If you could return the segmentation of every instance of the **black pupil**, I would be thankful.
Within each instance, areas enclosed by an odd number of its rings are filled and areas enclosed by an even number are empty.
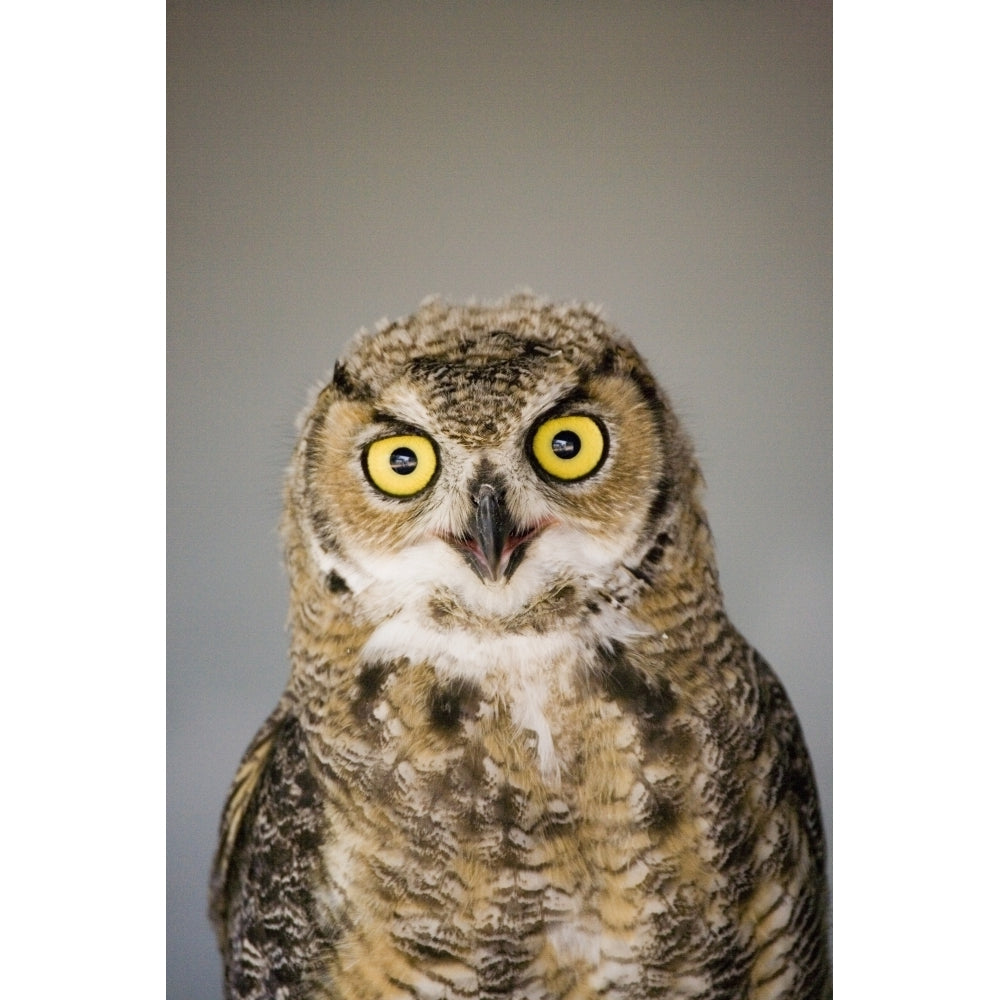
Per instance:
[[[554,453],[557,457],[564,459],[570,459],[577,455],[581,447],[581,442],[579,436],[573,432],[568,430],[564,430],[557,433],[552,440],[551,446]]]
[[[408,475],[415,471],[417,464],[417,455],[410,449],[405,447],[401,447],[393,450],[389,458],[389,465],[394,472],[400,475]]]

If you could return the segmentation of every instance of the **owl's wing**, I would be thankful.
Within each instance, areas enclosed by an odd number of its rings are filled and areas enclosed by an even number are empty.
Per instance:
[[[779,748],[768,775],[771,809],[777,823],[768,831],[769,837],[779,830],[777,841],[773,841],[758,883],[753,936],[759,948],[755,969],[765,986],[758,995],[771,996],[776,980],[793,981],[792,996],[821,1000],[832,996],[829,950],[829,900],[825,870],[826,852],[817,790],[810,758],[798,719],[781,682],[764,659],[753,650],[753,660],[761,687],[761,704],[765,710],[766,726]]]
[[[213,860],[210,887],[210,915],[221,947],[225,946],[227,909],[226,886],[235,843],[244,817],[264,769],[268,763],[274,746],[276,732],[285,714],[284,706],[279,706],[264,723],[245,752],[232,782],[220,822],[218,846]]]
[[[770,707],[769,726],[786,752],[781,773],[780,787],[784,798],[792,803],[795,815],[799,818],[816,871],[825,871],[826,849],[818,793],[810,757],[798,717],[780,680],[765,659],[754,650],[754,658],[765,694],[763,700]]]
[[[281,998],[299,995],[297,987],[307,979],[322,943],[314,913],[315,868],[323,833],[323,814],[318,784],[310,769],[303,730],[297,719],[281,705],[265,723],[246,752],[238,770],[223,815],[211,883],[211,914],[225,960],[227,998]]]

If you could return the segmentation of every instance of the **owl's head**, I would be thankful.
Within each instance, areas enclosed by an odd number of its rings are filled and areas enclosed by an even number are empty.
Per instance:
[[[627,605],[639,590],[685,555],[685,510],[701,525],[696,495],[700,478],[685,435],[636,350],[590,308],[549,304],[525,294],[494,305],[454,305],[430,299],[411,317],[361,333],[302,419],[300,440],[289,475],[286,521],[293,584],[314,589],[323,586],[331,599],[347,595],[373,622],[408,609],[427,615],[473,616],[477,621],[538,630],[560,609],[592,607],[598,599]]]

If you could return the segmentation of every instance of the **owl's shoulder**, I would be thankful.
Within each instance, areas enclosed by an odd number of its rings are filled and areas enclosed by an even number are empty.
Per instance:
[[[228,880],[235,847],[245,818],[258,787],[262,775],[270,762],[278,734],[287,713],[280,704],[262,725],[244,753],[231,785],[220,822],[219,839],[212,867],[210,912],[220,939],[225,925],[226,911],[225,887]]]
[[[799,719],[783,684],[763,656],[751,649],[753,663],[763,694],[762,700],[767,706],[765,724],[778,749],[773,769],[776,797],[804,832],[811,853],[820,871],[825,867],[826,850],[819,803],[811,759]]]

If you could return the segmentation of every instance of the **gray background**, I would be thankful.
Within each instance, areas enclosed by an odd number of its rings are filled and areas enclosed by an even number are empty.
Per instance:
[[[239,756],[285,685],[285,587],[277,536],[281,478],[307,387],[327,373],[357,327],[408,312],[428,293],[493,298],[524,285],[553,297],[595,300],[647,357],[696,441],[708,485],[708,504],[730,616],[778,670],[800,712],[818,776],[828,830],[831,817],[831,16],[828,3],[716,0],[664,3],[244,3],[168,3],[168,370],[167,994],[179,998],[219,997],[219,965],[205,911],[206,883],[219,812]]]

